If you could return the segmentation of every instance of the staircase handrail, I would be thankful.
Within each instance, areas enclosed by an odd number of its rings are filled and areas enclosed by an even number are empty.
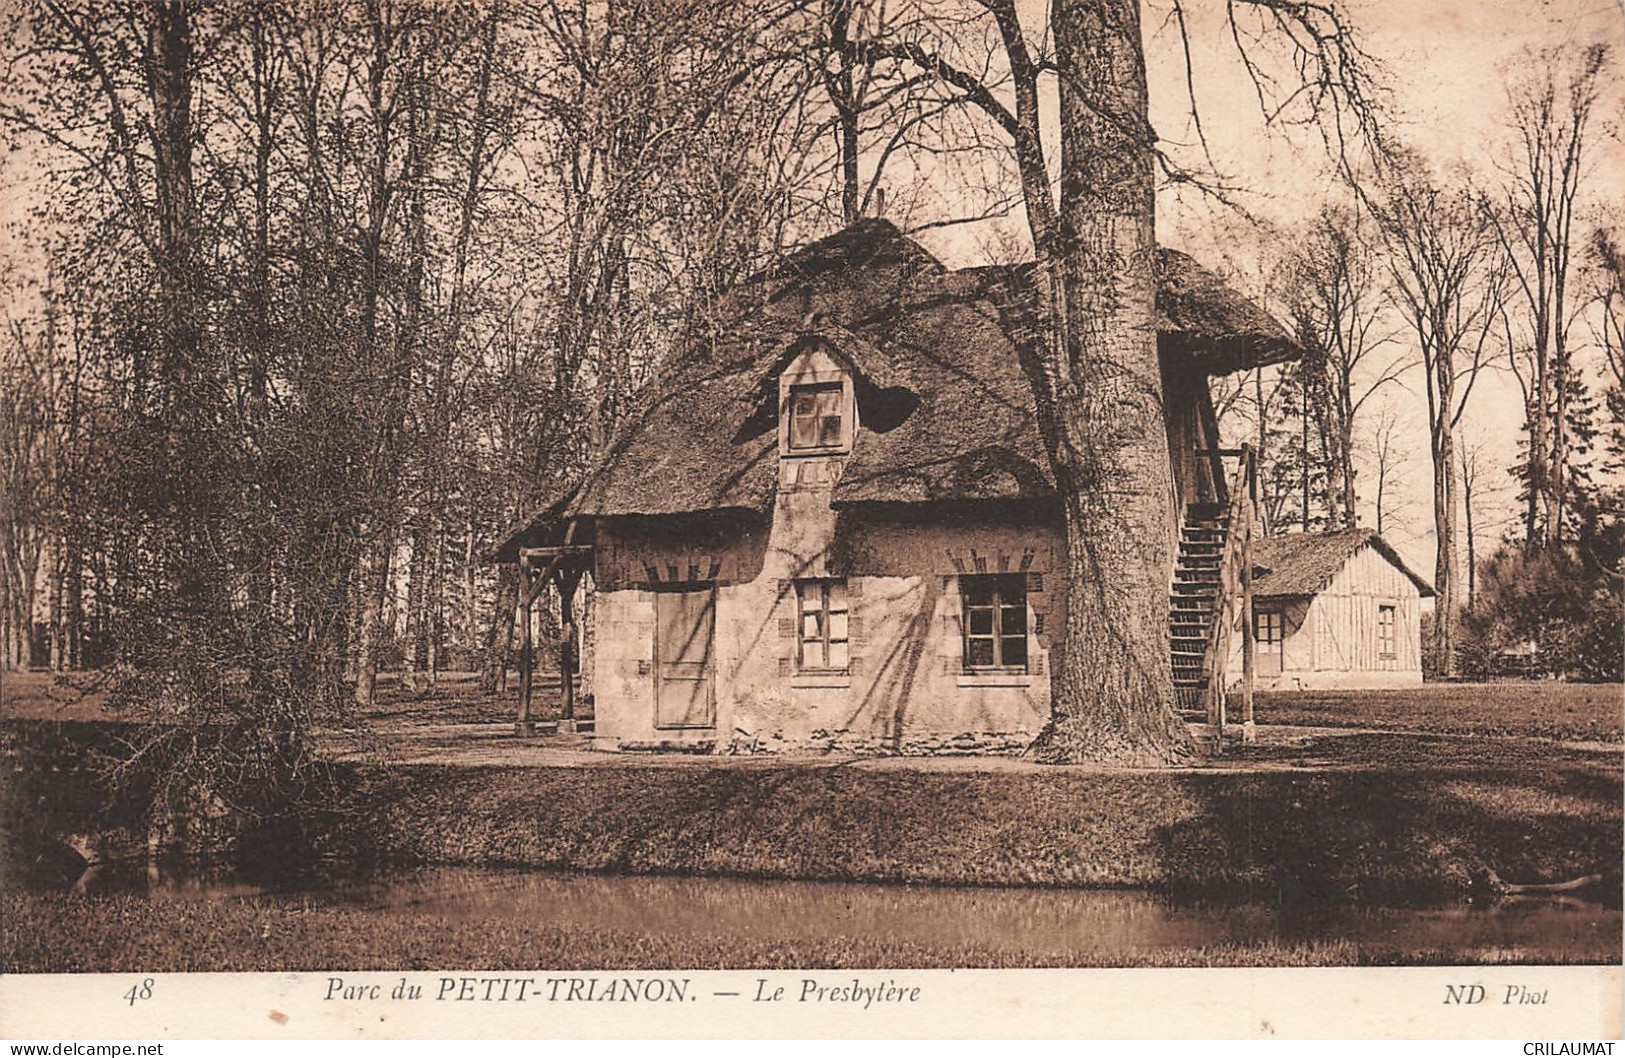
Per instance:
[[[1240,459],[1226,505],[1226,528],[1219,566],[1218,581],[1208,632],[1204,664],[1206,680],[1204,703],[1208,723],[1217,735],[1224,734],[1226,677],[1231,638],[1237,624],[1245,622],[1244,601],[1250,579],[1251,543],[1256,505],[1256,462],[1251,445],[1243,444],[1235,453]]]

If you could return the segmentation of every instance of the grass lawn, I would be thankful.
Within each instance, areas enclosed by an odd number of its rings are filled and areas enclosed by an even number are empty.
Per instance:
[[[1340,690],[1259,692],[1255,699],[1256,718],[1263,724],[1366,728],[1458,734],[1530,736],[1571,740],[1620,742],[1625,718],[1625,687],[1619,684],[1578,684],[1549,681],[1509,681],[1473,684],[1433,683],[1396,690]]]
[[[479,689],[474,672],[444,673],[435,687],[415,691],[402,685],[396,673],[380,673],[378,698],[364,716],[379,726],[428,724],[513,723],[517,710],[516,677],[510,675],[508,690],[489,694]],[[44,671],[0,673],[0,717],[14,719],[87,721],[104,719],[138,721],[154,718],[137,708],[116,709],[111,706],[105,675],[92,672],[73,673],[60,682]],[[557,690],[538,685],[534,693],[533,710],[538,718],[555,717],[560,713]],[[580,715],[590,716],[590,708]]]
[[[1573,684],[1550,681],[1509,681],[1477,684],[1434,683],[1394,690],[1259,691],[1255,712],[1260,724],[1426,732],[1448,734],[1527,736],[1588,741],[1621,741],[1625,718],[1625,686],[1618,684]],[[365,716],[378,727],[482,723],[511,724],[517,709],[513,678],[506,692],[486,693],[478,687],[473,673],[447,673],[433,689],[414,690],[402,686],[394,672],[380,675],[380,694]],[[47,672],[22,672],[0,676],[0,716],[21,719],[145,719],[110,710],[102,680],[92,673],[73,674],[67,683],[56,683]],[[532,709],[538,720],[558,716],[558,691],[538,686]],[[591,716],[590,704],[578,705],[582,716]]]

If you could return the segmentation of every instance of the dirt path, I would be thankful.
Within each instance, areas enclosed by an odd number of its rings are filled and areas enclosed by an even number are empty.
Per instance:
[[[1391,768],[1418,759],[1432,766],[1481,767],[1487,758],[1517,754],[1584,756],[1606,765],[1610,755],[1625,766],[1625,748],[1616,743],[1556,740],[1521,736],[1481,736],[1355,728],[1259,725],[1257,741],[1249,745],[1229,744],[1222,755],[1206,758],[1185,769],[1114,769],[1095,765],[1045,766],[1021,758],[969,755],[862,757],[847,755],[696,755],[677,753],[630,753],[595,751],[588,736],[546,735],[528,739],[515,738],[511,724],[447,724],[391,723],[381,726],[365,746],[333,741],[330,751],[341,760],[384,759],[393,764],[474,767],[683,768],[700,770],[846,767],[869,771],[952,773],[1123,772],[1166,771],[1218,775],[1282,771],[1303,772]]]

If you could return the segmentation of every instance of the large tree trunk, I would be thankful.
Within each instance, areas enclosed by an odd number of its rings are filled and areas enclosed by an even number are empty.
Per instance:
[[[1167,620],[1174,542],[1172,474],[1163,414],[1154,313],[1154,176],[1138,0],[1058,0],[1054,22],[1060,89],[1062,165],[1058,239],[1061,298],[1051,300],[1058,340],[1049,346],[1055,401],[1044,432],[1063,505],[1067,558],[1067,613],[1053,690],[1052,718],[1032,748],[1038,760],[1158,764],[1184,758],[1191,750],[1187,729],[1174,712]]]
[[[1437,675],[1443,677],[1453,676],[1456,670],[1454,637],[1457,613],[1456,558],[1455,526],[1458,492],[1450,411],[1454,406],[1453,358],[1448,351],[1435,352],[1434,370],[1438,401],[1437,410],[1431,425],[1434,469],[1434,508],[1436,539],[1435,589],[1436,593],[1433,629],[1433,645]]]

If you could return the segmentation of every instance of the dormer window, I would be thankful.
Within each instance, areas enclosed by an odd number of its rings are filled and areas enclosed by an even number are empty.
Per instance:
[[[788,447],[792,451],[801,452],[842,450],[847,447],[846,418],[843,407],[843,384],[839,381],[794,385],[790,386]]]
[[[839,471],[827,459],[851,453],[858,424],[853,381],[849,369],[831,355],[819,342],[808,345],[786,366],[779,379],[779,452],[786,460],[785,485],[831,484]]]

